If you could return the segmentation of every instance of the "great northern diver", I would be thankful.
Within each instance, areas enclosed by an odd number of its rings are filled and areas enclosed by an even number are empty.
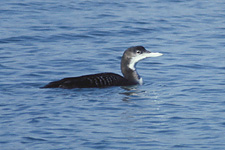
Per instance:
[[[87,75],[76,77],[71,77],[62,79],[58,81],[51,82],[43,87],[41,88],[64,88],[68,89],[77,88],[97,88],[113,86],[127,86],[139,84],[141,85],[142,83],[142,79],[138,74],[135,67],[138,61],[148,57],[157,57],[163,55],[160,53],[153,53],[149,51],[148,51],[142,46],[135,46],[127,49],[123,54],[121,61],[121,71],[124,77],[120,75],[113,73],[103,73]]]

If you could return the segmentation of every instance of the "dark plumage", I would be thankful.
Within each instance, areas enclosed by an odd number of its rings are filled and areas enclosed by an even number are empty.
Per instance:
[[[95,74],[87,75],[76,77],[65,78],[58,81],[51,82],[42,88],[66,88],[70,89],[75,88],[88,88],[99,87],[116,86],[125,86],[137,84],[135,83],[129,82],[128,80],[121,76],[117,74],[113,73],[98,73],[100,74]]]

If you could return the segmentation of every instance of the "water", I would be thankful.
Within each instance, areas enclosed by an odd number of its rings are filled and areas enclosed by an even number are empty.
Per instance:
[[[225,59],[225,53],[224,49],[225,43],[225,2],[219,0],[209,1],[183,1],[175,0],[161,1],[157,0],[147,1],[143,0],[135,1],[95,1],[69,0],[65,1],[47,0],[38,1],[30,0],[9,0],[0,2],[0,114],[0,146],[2,150],[19,150],[32,149],[39,150],[46,149],[50,150],[97,149],[139,150],[190,149],[202,149],[206,150],[225,149]],[[115,87],[100,89],[38,89],[49,82],[66,77],[103,72],[111,72],[120,73],[120,59],[124,49],[135,45],[142,45],[154,52],[160,52],[165,54],[161,57],[146,59],[138,64],[138,72],[143,77],[144,85],[127,89],[120,87]]]

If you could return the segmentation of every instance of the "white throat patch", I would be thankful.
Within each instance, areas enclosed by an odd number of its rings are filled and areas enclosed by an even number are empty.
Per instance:
[[[148,57],[157,57],[162,55],[164,54],[158,53],[144,53],[139,55],[138,55],[132,58],[128,67],[133,70],[135,70],[135,64],[139,61]]]
[[[128,67],[133,70],[135,70],[135,64],[139,61],[147,57],[143,54],[141,55],[139,55],[132,58]]]

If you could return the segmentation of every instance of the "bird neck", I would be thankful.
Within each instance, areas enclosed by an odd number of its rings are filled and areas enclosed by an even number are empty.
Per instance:
[[[125,79],[126,79],[130,82],[136,84],[142,84],[142,79],[138,74],[136,70],[135,65],[136,63],[132,65],[132,68],[130,64],[131,63],[130,59],[126,59],[122,58],[121,63],[121,71]]]

